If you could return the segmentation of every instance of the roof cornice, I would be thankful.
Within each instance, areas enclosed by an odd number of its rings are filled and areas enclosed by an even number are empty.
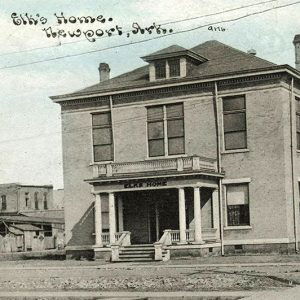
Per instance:
[[[144,61],[148,62],[152,62],[152,61],[164,59],[169,58],[181,57],[186,56],[184,57],[189,57],[194,60],[200,63],[208,61],[208,59],[191,50],[185,49],[187,50],[183,50],[174,52],[157,54],[149,55],[141,57]]]
[[[97,97],[110,96],[127,93],[134,92],[164,88],[168,88],[185,85],[192,84],[213,82],[231,79],[234,79],[252,76],[273,74],[280,73],[286,73],[290,75],[295,78],[300,80],[300,72],[288,65],[279,65],[262,69],[220,74],[216,76],[214,75],[210,76],[189,78],[181,78],[179,82],[178,79],[174,79],[171,83],[169,79],[163,82],[154,82],[146,84],[140,87],[136,86],[127,87],[116,89],[109,89],[99,92],[100,91],[91,92],[66,94],[64,95],[50,96],[50,98],[56,103],[64,102],[70,100],[84,99],[93,97]]]

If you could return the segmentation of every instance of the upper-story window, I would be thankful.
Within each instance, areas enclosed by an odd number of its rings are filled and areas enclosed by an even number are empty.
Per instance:
[[[7,206],[6,195],[2,195],[1,198],[1,210],[6,210],[7,208]]]
[[[176,77],[180,77],[180,59],[178,58],[174,58],[172,59],[156,61],[154,64],[155,68],[155,79],[163,79]]]
[[[296,98],[296,105],[295,109],[296,113],[296,126],[297,142],[297,150],[300,150],[300,98]]]
[[[164,61],[159,61],[155,62],[155,75],[156,79],[161,79],[166,78],[166,61],[162,60]]]
[[[30,207],[30,203],[29,192],[25,192],[25,207]]]
[[[179,58],[176,58],[168,60],[169,70],[170,77],[179,77],[180,75],[180,60]]]
[[[109,110],[108,112],[98,113],[92,115],[93,139],[93,146],[94,160],[95,162],[106,161],[111,161],[114,159],[113,154],[113,137],[112,130],[111,113]]]
[[[38,196],[38,192],[35,192],[34,195],[34,201],[35,209],[38,210],[39,209]]]
[[[44,192],[43,197],[44,198],[43,201],[44,206],[44,210],[47,210],[48,208],[48,203],[47,194],[48,193]]]
[[[223,98],[223,114],[224,136],[224,144],[225,150],[247,149],[247,139],[246,116],[246,105],[245,96],[235,96],[233,97],[229,97]]]
[[[148,131],[148,149],[149,157],[164,156],[180,154],[185,154],[184,131],[184,122],[183,103],[178,104],[174,104],[164,105],[149,107],[147,111]]]

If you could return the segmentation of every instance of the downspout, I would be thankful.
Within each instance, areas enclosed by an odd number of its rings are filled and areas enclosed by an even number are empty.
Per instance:
[[[294,142],[295,122],[295,117],[294,119],[295,114],[295,110],[294,91],[294,78],[292,77],[291,81],[291,85],[290,110],[290,133],[291,137],[290,141],[291,145],[290,144],[291,152],[291,169],[292,181],[293,203],[293,212],[294,226],[295,248],[295,252],[299,254],[298,239],[298,220],[296,196],[297,194],[295,182],[295,151],[294,146],[295,140]]]
[[[113,160],[115,160],[115,147],[114,136],[114,132],[113,123],[114,125],[113,118],[114,120],[113,115],[113,104],[112,97],[110,94],[109,99],[109,104],[111,115],[111,129],[112,135],[113,151]]]
[[[218,90],[217,81],[215,81],[214,84],[214,90],[215,98],[214,96],[215,108],[215,113],[216,117],[215,119],[216,123],[217,143],[217,167],[218,173],[222,173],[221,154],[221,140],[220,119],[220,112],[218,100]],[[223,231],[224,226],[223,221],[223,203],[222,182],[222,178],[219,178],[218,186],[219,206],[219,223],[220,233],[221,251],[221,255],[224,256],[224,229]]]

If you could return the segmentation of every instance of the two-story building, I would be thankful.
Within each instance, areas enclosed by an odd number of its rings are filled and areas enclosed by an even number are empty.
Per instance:
[[[209,41],[190,49],[174,45],[142,57],[146,65],[111,79],[109,65],[104,63],[99,66],[100,82],[77,92],[51,97],[53,101],[61,105],[62,123],[65,213],[67,252],[70,256],[87,255],[114,260],[150,259],[163,260],[180,255],[198,255],[240,252],[283,252],[298,251],[299,229],[300,127],[300,72],[288,65],[277,65],[257,57],[253,51],[246,53],[216,41]],[[298,62],[300,58],[300,36],[296,36],[294,41]]]
[[[64,246],[64,220],[63,199],[60,194],[62,194],[63,190],[58,191],[59,197],[52,195],[58,192],[53,190],[53,185],[28,185],[17,183],[9,183],[7,184],[0,184],[0,238],[8,236],[13,243],[16,237],[19,242],[19,247],[2,247],[4,242],[0,240],[0,252],[4,251],[8,252],[33,250],[32,244],[33,238],[42,235],[45,239],[43,246],[44,250]],[[42,250],[41,246],[36,248]]]

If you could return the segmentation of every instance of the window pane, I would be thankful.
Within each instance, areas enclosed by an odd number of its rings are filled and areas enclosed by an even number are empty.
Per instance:
[[[153,107],[149,107],[147,110],[147,117],[148,121],[155,120],[163,120],[163,106],[157,106]]]
[[[168,137],[180,137],[184,136],[184,123],[182,119],[178,120],[168,120],[167,125],[167,129]]]
[[[162,121],[158,122],[154,122],[148,123],[148,139],[150,140],[155,139],[159,139],[164,137],[164,126]]]
[[[94,146],[94,161],[106,161],[113,160],[113,156],[112,145],[106,145],[104,146]]]
[[[107,113],[93,114],[92,117],[92,122],[93,126],[110,125],[111,125],[111,116],[110,112],[105,112]]]
[[[112,144],[112,135],[111,128],[96,128],[94,129],[93,130],[93,141],[94,145]]]
[[[170,59],[172,60],[168,60],[169,67],[170,77],[175,77],[180,76],[180,60],[178,59]]]
[[[299,131],[300,131],[300,115],[297,114],[296,117],[296,130]]]
[[[226,188],[227,201],[227,205],[240,205],[247,204],[249,203],[248,184],[239,184],[237,185],[227,185]]]
[[[156,79],[162,78],[166,78],[166,62],[164,61],[160,61],[162,62],[156,62],[155,65],[155,71]]]
[[[223,101],[223,111],[227,111],[238,110],[245,109],[245,97],[243,96],[238,96],[240,97],[224,98]]]
[[[238,113],[224,114],[224,119],[223,117],[224,125],[224,130],[225,134],[227,132],[245,130],[246,128],[246,120],[245,116],[246,116],[244,112],[240,113]]]
[[[295,107],[296,112],[300,113],[300,98],[296,98],[296,102]]]
[[[182,137],[180,138],[174,138],[168,139],[168,151],[169,155],[179,154],[183,154],[185,152],[184,147],[184,138]]]
[[[235,226],[250,225],[249,212],[249,205],[231,205],[227,206],[227,225],[230,226]]]
[[[180,104],[176,104],[168,105],[166,106],[167,116],[168,120],[170,118],[178,118],[183,117],[183,105],[181,102]]]
[[[242,132],[235,132],[227,133],[224,135],[225,141],[225,150],[243,149],[247,148],[246,137],[246,132],[244,131],[240,131]]]
[[[148,142],[149,144],[149,155],[150,157],[157,156],[163,156],[165,154],[164,151],[164,140],[162,139],[160,140],[152,140]]]

